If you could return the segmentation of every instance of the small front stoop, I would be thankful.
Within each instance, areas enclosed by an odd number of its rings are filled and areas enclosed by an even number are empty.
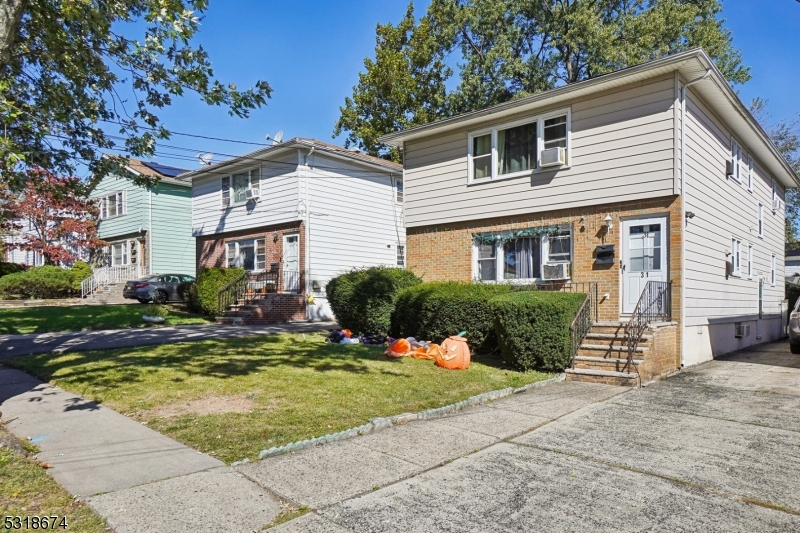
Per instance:
[[[635,386],[639,384],[639,366],[645,364],[647,355],[652,348],[653,336],[648,334],[644,335],[639,342],[634,355],[634,363],[633,368],[626,368],[628,353],[628,337],[625,333],[625,323],[619,322],[595,322],[580,347],[575,358],[573,368],[566,369],[566,380],[626,386]]]

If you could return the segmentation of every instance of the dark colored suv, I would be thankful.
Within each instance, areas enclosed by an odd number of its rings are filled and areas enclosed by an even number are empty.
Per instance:
[[[127,299],[135,299],[142,303],[152,303],[162,304],[168,302],[182,301],[185,291],[196,281],[194,277],[188,275],[178,274],[159,274],[161,275],[148,276],[135,280],[128,281],[123,289],[123,297]]]

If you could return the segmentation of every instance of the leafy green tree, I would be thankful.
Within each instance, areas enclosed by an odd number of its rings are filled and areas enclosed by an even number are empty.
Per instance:
[[[0,13],[0,178],[19,187],[30,168],[42,168],[50,172],[71,175],[78,164],[85,164],[97,178],[114,171],[126,175],[119,158],[102,156],[102,152],[114,149],[136,157],[151,157],[154,153],[157,139],[169,139],[169,132],[156,113],[187,92],[195,92],[206,104],[225,106],[233,116],[247,117],[250,110],[265,104],[272,90],[266,81],[257,81],[250,89],[238,90],[234,84],[224,84],[215,79],[209,58],[202,46],[191,44],[199,30],[200,18],[207,7],[207,0],[127,0],[110,2],[103,0],[4,0]],[[137,32],[144,32],[137,38],[128,37]]]
[[[720,17],[721,0],[432,0],[427,12],[416,27],[425,27],[425,39],[408,39],[402,48],[404,56],[426,59],[425,54],[414,56],[420,49],[433,50],[436,63],[416,64],[414,69],[392,69],[393,62],[383,59],[396,48],[395,41],[381,40],[380,30],[393,26],[380,26],[375,61],[367,60],[368,70],[347,102],[334,134],[348,131],[348,141],[355,144],[362,142],[370,153],[380,153],[384,148],[374,142],[379,136],[405,126],[421,124],[456,113],[463,113],[600,75],[694,47],[703,47],[731,83],[745,83],[751,75],[742,64],[741,54],[733,47],[731,34]],[[381,90],[386,83],[399,87],[418,87],[423,79],[418,73],[429,73],[432,68],[441,72],[436,89],[436,105],[419,112],[419,103],[410,104],[405,95]],[[459,83],[441,99],[441,88],[452,72],[443,68],[449,53],[457,57]],[[374,109],[389,109],[404,121],[384,120],[386,113],[375,114]],[[409,11],[401,25],[414,26]],[[387,76],[370,76],[372,70]]]
[[[378,25],[374,60],[367,58],[364,62],[366,72],[359,74],[359,84],[353,88],[353,96],[345,99],[345,105],[340,108],[341,115],[335,126],[334,137],[346,132],[345,147],[355,146],[372,155],[381,156],[400,162],[402,157],[396,149],[391,150],[377,142],[378,137],[387,132],[426,123],[446,114],[446,96],[445,81],[453,72],[444,62],[446,51],[440,44],[436,30],[427,18],[423,18],[418,25],[415,21],[412,2],[399,25]]]
[[[753,114],[765,129],[777,149],[796,173],[800,174],[800,113],[791,119],[774,120],[768,111],[768,101],[756,97],[749,108]],[[800,223],[800,196],[797,189],[786,189],[785,196],[785,212],[786,216],[785,229],[785,235],[788,248],[800,248],[800,242],[797,238],[798,221]]]

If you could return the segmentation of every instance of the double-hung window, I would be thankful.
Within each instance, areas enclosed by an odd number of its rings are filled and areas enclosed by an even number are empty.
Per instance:
[[[542,266],[547,264],[571,262],[572,238],[570,228],[563,228],[553,233],[540,236],[527,236],[515,238],[503,238],[488,242],[482,241],[476,242],[474,251],[476,262],[474,277],[480,281],[492,281],[499,282],[515,280],[527,280],[532,281],[542,279]]]
[[[398,267],[405,268],[405,245],[398,243],[396,253],[396,264]]]
[[[396,203],[403,203],[404,199],[404,184],[402,179],[394,179],[395,187],[395,199]]]
[[[232,242],[228,242],[226,252],[227,266],[230,268],[242,268],[247,271],[264,271],[266,264],[266,241],[263,239],[251,239]]]
[[[731,258],[731,274],[735,276],[741,276],[741,239],[736,237],[732,237]]]
[[[734,138],[731,138],[731,162],[733,171],[732,176],[735,180],[741,183],[741,169],[740,169],[742,158],[742,148]]]
[[[539,168],[542,150],[554,148],[564,148],[567,162],[570,139],[570,110],[564,110],[543,116],[502,125],[488,130],[474,132],[469,135],[468,156],[468,181],[474,183],[527,175]]]
[[[106,219],[124,215],[126,212],[125,197],[124,191],[119,191],[101,198],[99,203],[100,211],[100,219]]]
[[[774,179],[772,182],[772,211],[774,215],[777,211],[779,202],[778,201],[778,197],[776,185]]]
[[[753,192],[753,183],[754,179],[753,172],[753,160],[752,155],[748,155],[748,191]]]
[[[244,204],[250,200],[247,196],[247,191],[250,190],[252,199],[260,197],[260,188],[259,169],[252,169],[221,178],[221,206],[224,208],[234,205]]]
[[[129,255],[129,249],[130,245],[128,241],[112,244],[110,246],[110,258],[111,266],[124,266],[130,264]]]

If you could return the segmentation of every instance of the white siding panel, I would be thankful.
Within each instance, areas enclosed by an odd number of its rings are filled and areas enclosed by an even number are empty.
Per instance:
[[[674,81],[672,75],[634,84],[571,104],[572,120],[572,167],[556,171],[541,171],[517,178],[467,185],[467,130],[407,143],[405,147],[405,192],[407,203],[405,222],[410,227],[536,212],[554,209],[673,195],[674,143],[671,138],[674,125]],[[522,120],[526,116],[516,116],[504,121]],[[443,208],[445,201],[447,205],[459,209]]]
[[[780,304],[784,297],[783,281],[784,271],[784,213],[773,214],[771,208],[772,181],[759,164],[754,162],[754,187],[752,192],[747,190],[747,175],[743,164],[742,183],[725,177],[725,163],[730,157],[731,131],[690,91],[687,99],[686,122],[686,209],[697,214],[687,225],[685,238],[686,268],[685,276],[686,296],[686,326],[718,325],[732,322],[756,320],[758,311],[758,277],[765,278],[763,308],[765,318],[780,313]],[[734,236],[742,240],[742,277],[726,276],[727,254]],[[764,205],[764,238],[758,237],[758,201]],[[753,244],[753,278],[747,278],[748,247]],[[770,285],[771,257],[776,254],[776,286]],[[747,147],[743,146],[746,161]]]

